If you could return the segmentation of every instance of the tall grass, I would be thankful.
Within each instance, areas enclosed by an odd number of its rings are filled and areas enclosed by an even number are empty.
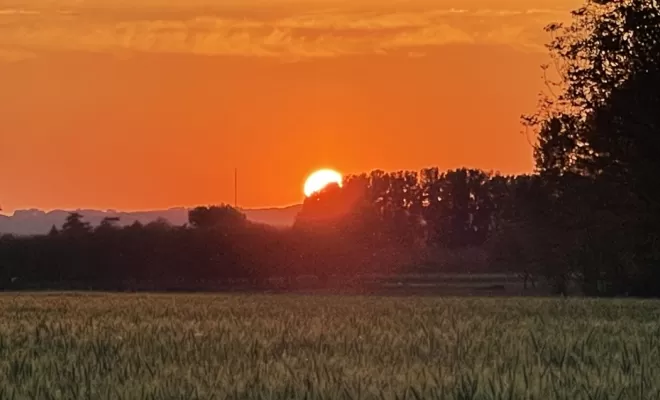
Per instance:
[[[455,399],[660,399],[660,303],[654,301],[561,299],[530,299],[325,297],[246,295],[0,295],[0,399]]]

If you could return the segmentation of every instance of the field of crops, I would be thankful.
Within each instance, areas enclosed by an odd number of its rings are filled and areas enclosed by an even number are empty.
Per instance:
[[[660,303],[651,301],[519,298],[345,297],[243,295],[49,294],[0,294],[0,399],[417,399],[660,399]]]

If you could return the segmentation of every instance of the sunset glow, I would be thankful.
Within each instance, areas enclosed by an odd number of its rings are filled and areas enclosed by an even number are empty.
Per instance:
[[[579,0],[486,0],[412,0],[407,2],[364,0],[265,0],[257,2],[197,0],[51,0],[11,0],[0,5],[0,200],[5,214],[17,209],[85,208],[143,210],[233,201],[233,169],[240,168],[240,202],[243,207],[285,206],[300,200],[300,180],[310,165],[331,164],[344,171],[420,169],[430,165],[445,169],[467,166],[511,174],[533,171],[529,138],[521,134],[520,114],[534,110],[543,84],[539,66],[549,61],[543,44],[551,38],[542,28],[551,22],[568,20]]]
[[[318,192],[330,184],[335,183],[341,186],[342,182],[342,175],[336,171],[329,169],[322,169],[313,173],[309,176],[305,182],[304,187],[304,192],[305,196],[310,196],[315,193]]]

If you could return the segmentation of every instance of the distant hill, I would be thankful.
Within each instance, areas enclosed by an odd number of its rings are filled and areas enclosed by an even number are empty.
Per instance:
[[[14,234],[21,235],[44,234],[48,232],[52,226],[61,227],[67,215],[74,210],[55,210],[47,212],[30,208],[29,210],[17,210],[10,216],[0,214],[0,234]],[[112,210],[103,211],[99,210],[81,209],[75,211],[83,215],[85,220],[96,226],[106,217],[118,217],[121,225],[129,225],[137,221],[146,224],[163,218],[174,225],[182,225],[187,223],[188,208],[172,208],[165,210],[144,211],[132,212],[124,212]],[[297,204],[289,207],[260,209],[240,209],[250,221],[281,227],[291,226],[302,206]]]

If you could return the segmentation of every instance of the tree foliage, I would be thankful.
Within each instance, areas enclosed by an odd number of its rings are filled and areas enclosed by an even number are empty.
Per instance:
[[[555,270],[567,270],[579,276],[586,291],[592,294],[638,292],[641,282],[658,279],[656,239],[659,233],[649,221],[660,221],[660,189],[656,183],[660,168],[660,16],[660,4],[654,0],[588,0],[584,6],[573,12],[573,22],[568,26],[553,23],[546,28],[554,36],[548,47],[560,79],[550,84],[536,113],[522,117],[523,121],[538,137],[535,153],[537,170],[544,182],[545,212],[537,207],[536,218],[548,234],[541,239],[549,243],[559,231],[566,239],[558,248],[562,265],[554,265]]]
[[[536,152],[537,168],[541,174],[558,175],[569,172],[593,177],[601,176],[622,184],[630,184],[632,190],[641,192],[649,169],[657,169],[659,145],[660,67],[660,8],[656,0],[588,0],[585,6],[573,12],[572,25],[551,24],[546,29],[554,36],[548,47],[559,76],[559,82],[550,83],[537,112],[523,118],[539,137]]]
[[[92,228],[78,212],[70,214],[59,231],[56,226],[48,236],[0,239],[0,267],[8,277],[16,277],[24,284],[55,286],[110,288],[129,288],[140,285],[152,288],[197,287],[208,285],[239,287],[243,285],[272,285],[272,279],[285,279],[290,286],[294,277],[315,274],[326,286],[333,278],[352,279],[364,274],[390,274],[419,271],[421,266],[433,264],[431,249],[447,250],[471,246],[481,247],[495,231],[499,220],[516,208],[511,203],[521,190],[511,189],[520,178],[506,177],[477,170],[460,169],[441,173],[436,167],[420,171],[400,171],[389,173],[381,171],[346,177],[341,187],[334,185],[306,199],[294,226],[289,229],[278,229],[249,222],[243,213],[227,205],[200,207],[190,210],[188,226],[173,226],[163,219],[144,225],[137,222],[129,226],[121,226],[118,219],[108,218]],[[436,271],[457,272],[471,268],[478,272],[486,272],[488,265],[435,264]]]
[[[188,220],[191,226],[204,229],[219,228],[238,228],[245,224],[246,220],[246,216],[238,210],[228,205],[224,204],[219,206],[203,207],[197,207],[189,212]]]

